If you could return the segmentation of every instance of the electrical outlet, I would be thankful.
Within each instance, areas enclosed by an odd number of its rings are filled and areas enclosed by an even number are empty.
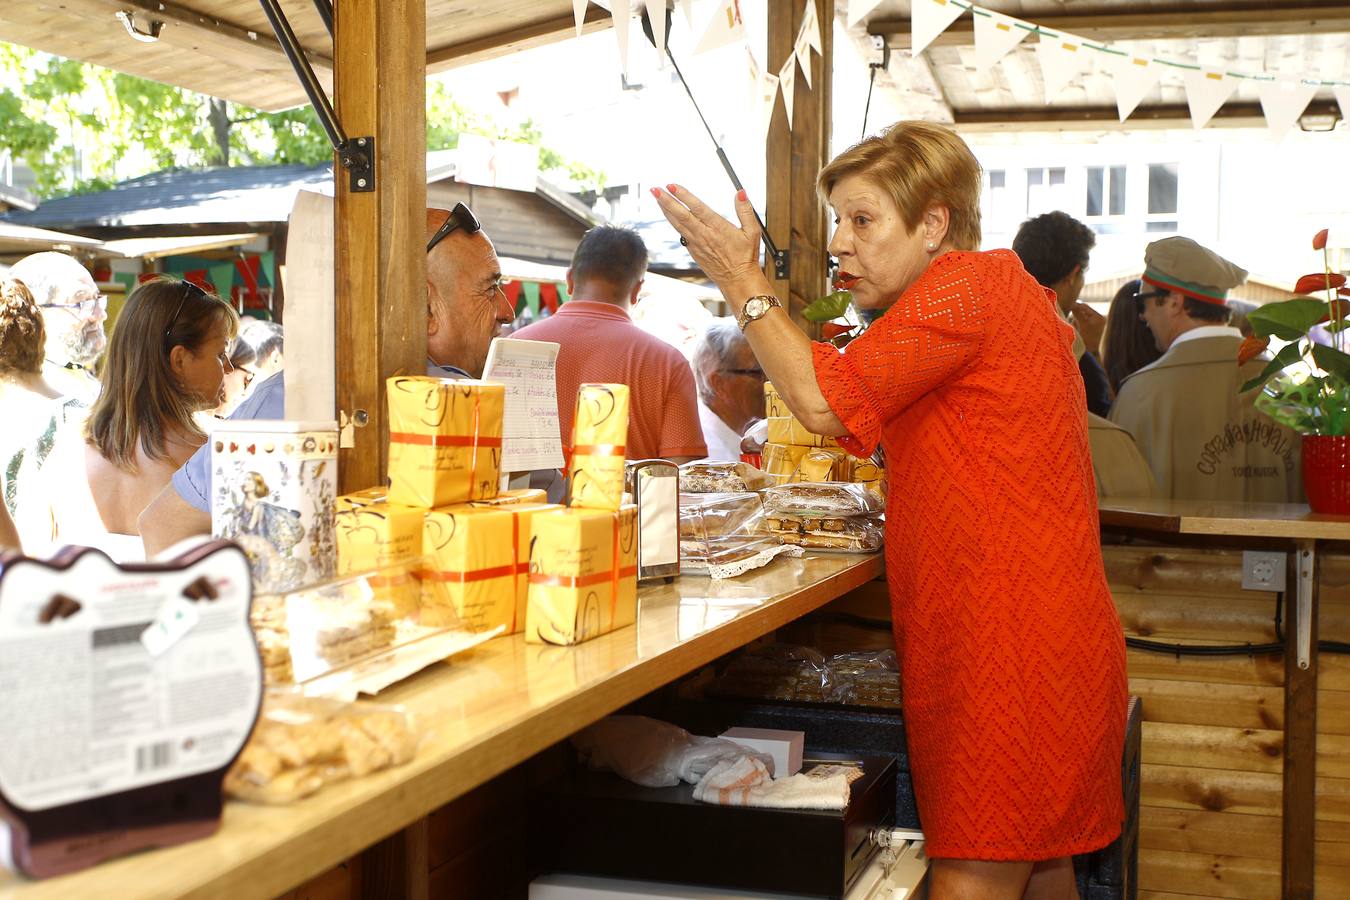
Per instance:
[[[1275,592],[1284,592],[1286,585],[1286,554],[1281,552],[1269,552],[1243,551],[1243,564],[1242,589]]]

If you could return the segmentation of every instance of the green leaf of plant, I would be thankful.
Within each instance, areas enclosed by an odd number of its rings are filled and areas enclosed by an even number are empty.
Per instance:
[[[804,308],[802,314],[808,321],[817,322],[825,322],[837,318],[845,313],[852,300],[851,292],[845,291],[838,291],[816,300]]]
[[[1247,317],[1256,335],[1263,337],[1272,335],[1291,342],[1305,336],[1310,329],[1330,313],[1327,302],[1303,298],[1295,298],[1285,301],[1267,304],[1251,312]]]
[[[1350,355],[1330,347],[1315,343],[1312,347],[1312,356],[1318,367],[1345,383],[1350,381]]]
[[[1300,358],[1300,347],[1298,343],[1290,343],[1281,349],[1260,374],[1247,382],[1241,387],[1240,392],[1245,393],[1264,384],[1273,376]]]

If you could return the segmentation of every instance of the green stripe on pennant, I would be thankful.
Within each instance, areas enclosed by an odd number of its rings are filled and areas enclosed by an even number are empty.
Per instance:
[[[532,317],[537,319],[540,311],[540,283],[533,281],[522,281],[521,290],[527,306],[531,313]]]

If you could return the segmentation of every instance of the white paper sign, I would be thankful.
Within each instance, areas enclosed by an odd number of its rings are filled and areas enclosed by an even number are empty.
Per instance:
[[[506,385],[505,396],[501,469],[503,473],[562,468],[563,458],[556,386],[556,363],[559,347],[558,343],[502,338],[492,340],[482,380]]]

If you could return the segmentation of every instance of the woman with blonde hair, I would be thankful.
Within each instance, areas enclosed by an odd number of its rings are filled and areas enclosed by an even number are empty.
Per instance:
[[[52,546],[74,544],[99,547],[121,562],[144,557],[136,519],[174,473],[206,440],[194,414],[217,407],[223,398],[225,374],[231,371],[228,350],[238,328],[238,315],[228,303],[189,282],[162,278],[141,284],[127,299],[110,340],[102,377],[102,390],[81,430],[67,429],[59,438],[42,472],[47,492],[47,537]]]
[[[906,121],[851,148],[822,169],[816,185],[838,223],[828,249],[839,259],[839,281],[860,308],[886,310],[846,351],[811,341],[785,312],[758,264],[759,228],[744,191],[737,196],[738,228],[677,185],[653,193],[698,264],[721,288],[765,371],[794,414],[813,432],[836,436],[854,456],[869,456],[880,442],[885,448],[890,482],[886,520],[886,559],[895,636],[900,657],[911,771],[932,867],[930,897],[938,899],[1077,897],[1071,856],[1105,847],[1119,835],[1124,815],[1120,776],[1127,702],[1123,634],[1103,572],[1083,388],[1072,351],[1072,329],[1055,315],[1052,298],[1006,249],[980,253],[979,166],[967,146],[946,127]]]

